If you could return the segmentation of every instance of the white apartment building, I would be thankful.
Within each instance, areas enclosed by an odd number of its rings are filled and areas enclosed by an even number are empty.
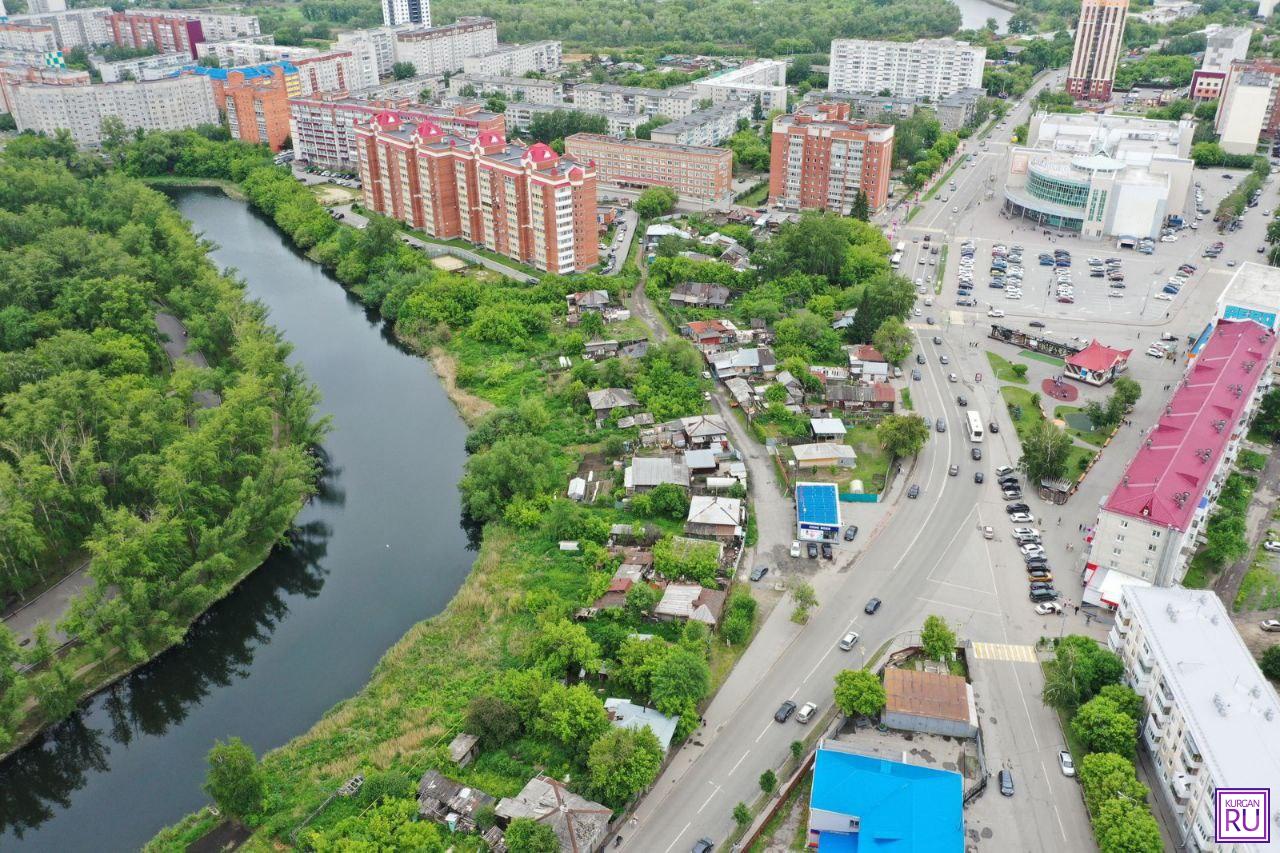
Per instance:
[[[87,86],[91,83],[90,72],[22,63],[11,63],[0,61],[0,114],[12,113],[14,92],[18,86],[34,83],[62,86]]]
[[[395,42],[396,35],[400,32],[415,30],[416,25],[401,25],[393,27],[372,28],[339,33],[334,48],[351,51],[357,62],[361,64],[362,73],[370,73],[380,78],[390,76],[396,59]]]
[[[1150,429],[1101,508],[1091,536],[1085,567],[1087,583],[1083,601],[1115,607],[1116,572],[1156,586],[1169,586],[1181,582],[1224,481],[1230,473],[1242,441],[1263,394],[1271,386],[1277,339],[1274,330],[1250,319],[1217,321],[1192,350],[1192,358],[1155,425]]]
[[[1233,61],[1246,59],[1253,30],[1248,27],[1228,27],[1212,24],[1206,27],[1206,48],[1200,68],[1209,71],[1227,71]]]
[[[660,115],[673,119],[683,118],[698,109],[699,102],[705,98],[688,89],[654,89],[603,84],[580,84],[573,88],[573,101],[577,108],[589,112],[601,112],[631,113],[649,116]]]
[[[191,128],[203,124],[218,124],[219,118],[214,104],[211,80],[203,75],[185,75],[161,80],[80,86],[55,86],[39,84],[24,84],[15,87],[13,111],[18,129],[52,134],[61,128],[67,129],[79,147],[96,147],[102,142],[101,127],[103,119],[112,116],[120,118],[127,130],[161,131]]]
[[[549,40],[515,45],[501,45],[493,51],[476,56],[466,57],[462,63],[465,74],[494,77],[518,77],[531,72],[548,74],[560,72],[562,59],[562,46],[560,41]]]
[[[394,45],[395,62],[410,62],[419,75],[433,75],[461,71],[466,58],[492,52],[497,46],[497,25],[492,19],[479,17],[463,17],[453,24],[437,28],[404,30],[396,33]]]
[[[759,101],[764,111],[787,108],[786,62],[768,59],[751,61],[737,68],[729,70],[708,78],[699,79],[692,84],[692,90],[702,99],[711,99],[715,105],[730,100]]]
[[[260,20],[254,15],[231,14],[199,9],[186,9],[180,10],[139,8],[129,10],[134,14],[180,19],[185,20],[194,19],[199,20],[205,41],[232,41],[261,35]]]
[[[33,53],[42,53],[56,51],[58,47],[54,29],[47,25],[0,23],[0,49]]]
[[[886,90],[898,97],[938,100],[966,88],[981,88],[986,49],[951,39],[923,39],[912,42],[897,42],[856,39],[834,39],[830,47],[828,92],[837,93],[876,93]]]
[[[28,0],[27,4],[28,12],[33,14],[66,11],[66,4],[65,0]],[[1,10],[0,14],[4,14]]]
[[[131,59],[108,62],[101,57],[92,55],[89,58],[90,65],[99,72],[103,83],[113,83],[129,80],[152,80],[169,76],[192,64],[191,55],[186,52],[175,52]]]
[[[491,93],[498,93],[509,102],[518,100],[524,103],[541,105],[562,104],[564,96],[564,90],[562,85],[556,81],[527,78],[516,76],[496,76],[465,73],[451,76],[449,80],[449,95],[456,98],[481,96]]]
[[[113,40],[108,20],[112,12],[111,8],[83,8],[10,16],[10,23],[45,25],[53,27],[58,47],[65,50],[75,48],[111,44]]]
[[[1273,793],[1280,789],[1280,699],[1259,668],[1219,598],[1211,591],[1128,586],[1123,588],[1116,621],[1108,637],[1109,646],[1125,661],[1125,682],[1145,699],[1140,741],[1155,769],[1154,789],[1175,817],[1174,835],[1178,849],[1240,853],[1275,849],[1269,845],[1240,842],[1215,843],[1215,791],[1224,788],[1268,788],[1272,791],[1271,814],[1265,817],[1273,839],[1280,826],[1280,804]]]
[[[1275,75],[1251,70],[1246,67],[1236,66],[1227,72],[1215,119],[1215,129],[1220,136],[1219,143],[1228,154],[1254,154],[1262,134],[1272,113],[1277,79]]]
[[[430,0],[382,0],[381,5],[384,25],[388,27],[405,24],[428,27],[432,26]]]
[[[527,132],[535,117],[560,110],[585,112],[577,105],[570,103],[543,104],[524,101],[508,101],[504,114],[508,128]],[[637,128],[648,121],[648,116],[632,113],[593,112],[589,113],[603,117],[609,123],[606,132],[609,136],[623,137],[634,136]]]
[[[696,146],[717,146],[736,132],[739,120],[750,119],[753,111],[753,102],[732,100],[705,109],[696,111],[682,118],[652,130],[650,138],[656,142]]]
[[[217,59],[219,66],[224,68],[282,61],[295,61],[320,54],[320,50],[313,48],[279,45],[264,41],[254,40],[235,40],[222,42],[198,42],[195,46],[197,58],[213,57]]]

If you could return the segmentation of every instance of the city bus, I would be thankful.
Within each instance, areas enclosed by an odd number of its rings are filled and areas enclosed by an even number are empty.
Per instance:
[[[970,441],[977,443],[982,442],[984,429],[982,421],[979,415],[976,411],[968,410],[966,414]]]

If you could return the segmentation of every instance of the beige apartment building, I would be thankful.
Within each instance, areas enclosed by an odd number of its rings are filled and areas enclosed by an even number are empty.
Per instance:
[[[594,164],[600,182],[623,188],[643,188],[651,186],[665,186],[672,189],[683,199],[707,203],[718,201],[731,195],[732,167],[732,153],[729,149],[665,143],[635,139],[618,139],[600,135],[579,133],[565,138],[565,153],[579,162]]]

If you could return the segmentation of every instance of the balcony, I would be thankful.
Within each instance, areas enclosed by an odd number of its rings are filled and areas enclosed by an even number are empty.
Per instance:
[[[1163,735],[1163,721],[1159,720],[1154,714],[1149,716],[1146,724],[1143,729],[1143,734],[1147,747],[1154,753],[1158,748],[1158,744]]]
[[[1154,659],[1149,649],[1144,646],[1140,646],[1136,651],[1135,660],[1149,673],[1154,664]]]
[[[1163,681],[1157,683],[1156,689],[1151,694],[1153,699],[1166,715],[1173,707],[1173,699],[1168,693]]]

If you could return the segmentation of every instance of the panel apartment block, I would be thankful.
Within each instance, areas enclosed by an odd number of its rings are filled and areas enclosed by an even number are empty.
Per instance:
[[[112,83],[130,79],[139,80],[152,80],[173,75],[191,64],[191,57],[182,51],[132,59],[108,62],[97,56],[90,56],[89,61],[104,83]]]
[[[537,116],[552,113],[556,111],[573,111],[584,112],[575,104],[558,103],[552,104],[537,104],[514,101],[508,101],[504,113],[509,127],[518,131],[526,131]],[[619,137],[634,136],[637,129],[649,119],[645,116],[632,113],[591,112],[587,114],[603,117],[608,122],[606,135]]]
[[[384,25],[389,26],[408,24],[430,27],[432,23],[430,0],[381,0],[382,13]]]
[[[157,17],[167,17],[181,20],[194,19],[200,21],[204,38],[209,41],[228,41],[261,36],[260,20],[254,15],[223,13],[200,9],[175,10],[142,8],[134,10],[134,14]]]
[[[573,102],[586,112],[598,112],[634,113],[648,116],[661,115],[674,120],[686,117],[697,109],[702,96],[688,90],[665,90],[602,84],[580,84],[573,88]]]
[[[51,52],[59,49],[53,27],[44,25],[0,23],[0,49],[28,52]]]
[[[159,52],[185,52],[194,58],[196,54],[195,44],[206,40],[201,23],[196,17],[172,17],[165,15],[148,15],[132,12],[119,12],[111,14],[108,20],[114,45],[136,49],[152,48]]]
[[[672,144],[636,139],[618,139],[602,135],[578,133],[565,138],[565,151],[580,161],[594,164],[601,182],[624,188],[643,188],[651,186],[665,186],[674,190],[681,198],[709,203],[719,201],[731,195],[732,167],[732,152],[727,149]]]
[[[714,105],[730,100],[740,100],[750,102],[759,101],[764,111],[787,108],[786,63],[779,60],[766,59],[753,61],[711,77],[699,79],[691,84],[693,90],[701,99],[711,99]]]
[[[860,190],[865,194],[872,210],[881,208],[887,200],[894,139],[894,127],[850,118],[850,105],[841,103],[803,105],[793,114],[776,117],[772,128],[770,179],[770,203],[791,209],[824,209],[848,215]]]
[[[497,28],[493,19],[476,17],[463,17],[453,24],[438,28],[405,30],[395,33],[395,62],[407,62],[413,65],[417,74],[432,75],[461,71],[465,58],[491,52],[497,47]]]
[[[683,118],[651,130],[652,141],[697,146],[717,146],[736,132],[740,120],[750,120],[753,110],[753,103],[746,101],[730,100],[703,110],[698,110]]]
[[[496,92],[509,102],[517,101],[522,103],[539,104],[560,104],[564,97],[564,87],[556,81],[535,79],[516,76],[495,76],[465,73],[451,76],[449,80],[449,94],[453,97],[474,97]],[[464,94],[468,89],[472,90],[472,94]]]
[[[831,42],[828,90],[834,93],[878,93],[887,89],[893,96],[912,99],[925,98],[937,100],[964,89],[981,87],[986,49],[953,39],[923,39],[912,42],[896,42],[855,39],[836,39]]]
[[[14,116],[19,129],[52,134],[61,128],[67,129],[78,147],[97,147],[102,141],[101,124],[108,115],[120,118],[127,130],[160,131],[192,128],[202,124],[216,124],[218,120],[210,81],[204,76],[186,75],[162,80],[79,86],[58,86],[38,84],[22,84],[14,88]]]
[[[36,66],[23,63],[8,63],[0,62],[0,113],[11,113],[13,109],[14,89],[21,84],[36,83],[54,86],[90,86],[91,79],[88,71]]]
[[[451,136],[434,122],[409,123],[396,113],[385,112],[356,127],[365,206],[443,239],[460,238],[542,270],[563,274],[590,269],[598,263],[595,170],[578,160],[557,155],[549,146],[539,143],[526,148],[487,131],[471,141]]]
[[[530,72],[557,73],[561,70],[562,48],[560,41],[548,40],[523,44],[502,45],[493,51],[464,59],[463,70],[468,74],[496,77],[518,77]]]
[[[1110,99],[1113,87],[1116,67],[1123,47],[1123,36],[1129,0],[1083,0],[1075,37],[1075,43],[1066,85],[1068,93],[1079,99],[1105,101]]]
[[[295,61],[322,53],[319,49],[285,45],[279,45],[263,40],[272,38],[269,36],[251,39],[216,42],[209,41],[198,43],[196,47],[198,58],[215,57],[221,67],[231,67],[277,61]]]
[[[112,11],[108,8],[88,8],[10,16],[10,24],[45,25],[54,29],[58,47],[64,50],[80,47],[90,47],[112,43],[111,31],[108,21]]]

